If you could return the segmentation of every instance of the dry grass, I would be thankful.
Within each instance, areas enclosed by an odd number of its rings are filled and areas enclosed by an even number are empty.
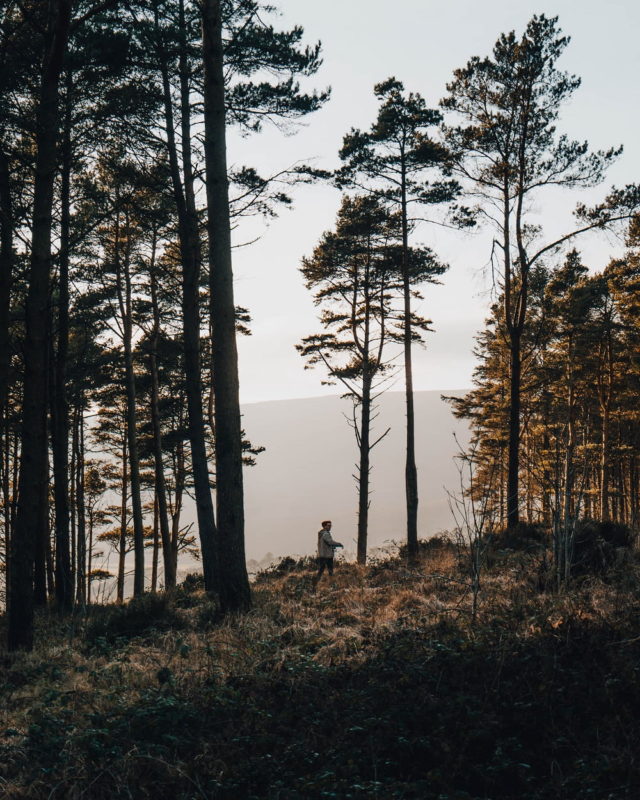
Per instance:
[[[106,612],[96,608],[93,619],[75,621],[75,629],[51,614],[41,616],[35,652],[2,656],[0,706],[0,798],[152,797],[160,785],[171,786],[175,798],[208,797],[431,797],[425,779],[435,786],[433,797],[476,797],[469,787],[470,776],[452,755],[456,748],[478,748],[480,762],[488,757],[478,743],[459,742],[438,756],[449,763],[449,778],[426,768],[424,781],[403,755],[388,769],[391,789],[375,788],[384,769],[341,765],[326,779],[287,744],[291,766],[284,793],[268,776],[245,796],[240,789],[253,762],[243,740],[248,725],[257,738],[263,772],[270,747],[283,747],[288,735],[309,738],[309,730],[294,735],[288,705],[295,696],[304,703],[309,694],[338,699],[342,685],[351,687],[342,700],[348,708],[359,693],[391,692],[398,690],[391,670],[417,692],[416,701],[430,706],[442,683],[487,669],[486,693],[496,692],[496,674],[514,692],[506,676],[519,658],[540,660],[539,669],[562,679],[545,660],[590,637],[609,636],[602,644],[619,662],[606,680],[629,679],[637,641],[640,571],[635,561],[605,579],[587,578],[561,594],[541,590],[541,556],[508,555],[484,574],[478,616],[472,624],[470,591],[459,553],[449,546],[431,549],[417,567],[392,558],[364,567],[344,563],[313,592],[309,565],[260,576],[254,587],[254,608],[249,614],[218,620],[212,602],[200,591],[180,591],[170,600],[172,627],[152,626],[137,635],[117,635],[119,620],[104,623],[105,636],[95,626]],[[341,712],[332,699],[310,724],[317,728],[307,745],[313,750],[332,732]],[[569,777],[565,773],[547,792],[543,778],[530,784],[530,798],[572,797]],[[601,797],[634,797],[629,763],[626,778],[616,778],[625,789]],[[186,736],[190,725],[197,727],[186,753],[180,742],[163,738],[174,725],[176,737]],[[94,780],[97,768],[112,781],[111,793],[98,792]],[[461,710],[477,702],[467,686],[459,686]],[[247,753],[243,780],[230,760],[229,746],[235,759]],[[339,721],[355,732],[369,724],[358,717]],[[220,716],[214,736],[204,708],[210,706]],[[499,780],[492,789],[496,798],[512,797]],[[165,731],[148,741],[145,734],[157,724]],[[459,735],[443,728],[438,735],[442,742]],[[444,672],[423,697],[420,693],[440,670]],[[464,773],[458,789],[453,784],[456,768]],[[528,776],[516,780],[521,797]],[[398,710],[400,723],[413,712]],[[261,741],[273,729],[274,743]],[[599,773],[593,780],[596,787],[605,780]],[[452,707],[445,714],[467,713]],[[501,727],[500,717],[486,724]],[[282,721],[276,717],[285,702]]]

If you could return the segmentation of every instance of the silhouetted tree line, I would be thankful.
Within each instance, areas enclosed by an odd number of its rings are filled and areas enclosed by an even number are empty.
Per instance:
[[[178,551],[199,549],[207,589],[217,593],[223,611],[249,608],[250,598],[244,555],[242,463],[258,451],[244,439],[240,423],[235,335],[248,330],[249,314],[234,304],[231,265],[230,220],[240,215],[273,213],[277,205],[290,203],[285,184],[314,179],[313,171],[299,165],[263,178],[252,166],[227,170],[225,137],[227,125],[256,133],[267,120],[282,125],[320,107],[329,95],[300,90],[295,77],[314,74],[320,65],[319,46],[304,46],[302,30],[277,31],[268,21],[268,9],[251,0],[190,2],[51,1],[2,4],[0,52],[0,253],[2,289],[0,319],[0,410],[2,417],[2,509],[9,647],[31,647],[34,607],[53,599],[61,610],[96,599],[96,582],[107,576],[100,566],[100,548],[112,547],[118,555],[117,596],[124,598],[125,554],[134,553],[133,595],[145,591],[146,551],[152,549],[152,587],[157,586],[159,553],[163,560],[165,588],[175,586]],[[194,493],[197,510],[197,540],[180,521],[185,493]],[[96,448],[111,458],[94,458]]]
[[[636,220],[629,230],[627,251],[623,258],[612,260],[601,272],[589,271],[576,249],[555,266],[537,266],[530,276],[530,327],[523,339],[522,406],[522,451],[519,463],[520,502],[521,516],[528,523],[541,523],[554,530],[557,542],[573,536],[579,518],[621,523],[636,530],[640,514],[639,474],[640,419],[637,408],[640,289],[640,266]],[[508,337],[497,303],[477,343],[478,366],[475,373],[475,388],[463,398],[451,398],[456,415],[471,420],[475,447],[474,454],[477,467],[475,493],[490,496],[494,515],[504,527],[508,520],[508,470],[509,360]]]
[[[549,266],[563,246],[591,231],[622,230],[636,217],[640,194],[636,185],[611,190],[604,200],[593,208],[579,204],[575,211],[575,226],[549,239],[531,218],[549,188],[586,189],[600,184],[622,147],[592,152],[586,142],[573,141],[557,131],[557,118],[581,80],[558,69],[557,62],[570,39],[562,35],[555,18],[535,15],[519,38],[514,32],[500,36],[490,56],[473,58],[455,73],[439,106],[450,113],[444,122],[440,111],[429,109],[420,95],[404,92],[404,86],[392,77],[374,88],[380,101],[378,116],[368,132],[353,130],[345,138],[340,152],[343,166],[334,173],[337,185],[353,193],[351,199],[343,201],[335,230],[325,235],[301,271],[322,310],[321,322],[328,332],[306,338],[299,348],[310,365],[323,364],[330,377],[342,383],[359,413],[352,420],[360,453],[355,475],[359,491],[358,560],[366,560],[370,451],[380,438],[369,433],[375,398],[382,391],[395,354],[388,354],[400,332],[407,401],[406,498],[407,498],[407,553],[410,559],[417,554],[418,483],[415,464],[412,347],[428,329],[428,321],[414,317],[411,293],[447,269],[429,249],[411,247],[409,241],[431,224],[487,226],[494,234],[491,261],[494,289],[500,301],[493,306],[488,329],[479,336],[477,389],[461,400],[452,399],[457,415],[469,419],[473,429],[474,492],[491,492],[494,502],[483,507],[506,527],[517,529],[524,507],[526,520],[534,519],[533,509],[540,500],[545,521],[567,530],[569,497],[573,498],[578,486],[574,477],[577,444],[573,405],[579,389],[574,386],[564,434],[550,436],[548,428],[544,442],[531,436],[530,381],[540,380],[547,397],[546,409],[561,400],[548,376],[535,378],[533,352],[550,357],[550,326],[557,322],[558,309],[547,309],[548,318],[537,307],[544,274],[549,298],[556,298],[562,284],[551,279]],[[612,376],[606,370],[591,373],[602,417],[600,471],[592,471],[605,497],[597,506],[589,499],[595,491],[580,484],[583,512],[605,518],[612,513],[614,471],[611,461],[617,454],[611,443]],[[557,451],[553,468],[550,461],[538,478],[548,487],[533,502],[531,454],[547,452],[551,441]],[[591,329],[596,352],[611,353],[608,329]],[[559,482],[558,464],[569,460],[568,477]],[[570,499],[572,519],[577,515],[576,500]],[[555,518],[549,510],[554,491]],[[599,430],[592,419],[591,436]],[[565,506],[557,499],[564,490]]]
[[[304,92],[297,80],[318,72],[321,46],[304,46],[302,29],[278,30],[269,22],[271,8],[257,0],[47,0],[6,1],[0,10],[0,491],[9,648],[32,647],[34,608],[52,601],[63,611],[96,600],[105,571],[100,560],[107,547],[117,554],[116,599],[124,600],[127,553],[134,553],[133,593],[146,591],[147,551],[151,551],[151,588],[159,586],[160,557],[166,590],[175,586],[179,551],[199,552],[206,589],[218,595],[222,612],[249,609],[251,598],[245,563],[242,467],[259,450],[245,440],[240,422],[236,335],[248,332],[249,314],[234,303],[230,227],[247,214],[269,215],[290,202],[286,186],[325,178],[345,192],[335,231],[327,232],[301,269],[321,308],[324,333],[308,336],[298,348],[310,365],[321,364],[354,401],[353,425],[358,445],[358,560],[366,561],[371,451],[383,434],[373,432],[376,399],[397,362],[405,377],[407,553],[415,559],[418,545],[412,350],[430,326],[414,309],[422,287],[447,269],[417,237],[432,224],[493,226],[496,286],[501,299],[480,342],[477,387],[456,409],[473,421],[480,471],[508,527],[517,526],[523,507],[528,519],[565,520],[584,512],[634,523],[637,512],[636,430],[633,410],[634,230],[627,259],[590,278],[574,252],[562,267],[551,267],[559,247],[587,231],[628,224],[640,199],[636,186],[612,191],[598,207],[578,206],[576,228],[549,242],[528,220],[530,202],[548,187],[582,188],[598,184],[621,149],[597,152],[556,132],[557,118],[580,80],[557,69],[556,62],[568,42],[553,19],[534,16],[522,36],[502,35],[489,58],[474,58],[456,73],[441,106],[448,118],[393,77],[375,86],[379,113],[368,131],[350,130],[339,153],[341,165],[330,175],[299,164],[263,177],[250,165],[231,170],[226,163],[226,135],[230,126],[255,135],[267,121],[283,127],[324,105],[329,91]],[[181,518],[187,494],[195,498],[198,528],[192,534]]]

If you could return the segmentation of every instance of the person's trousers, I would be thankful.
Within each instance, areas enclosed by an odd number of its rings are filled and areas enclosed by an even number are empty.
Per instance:
[[[334,569],[334,559],[331,557],[320,557],[317,559],[318,565],[318,571],[316,575],[316,580],[320,579],[326,568],[330,576],[333,575]]]

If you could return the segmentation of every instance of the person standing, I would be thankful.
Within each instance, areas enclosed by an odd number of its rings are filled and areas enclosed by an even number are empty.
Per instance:
[[[317,558],[318,564],[318,571],[314,577],[313,586],[316,586],[325,570],[325,568],[332,577],[334,569],[334,553],[337,548],[341,548],[344,546],[332,538],[331,533],[332,521],[326,520],[321,523],[322,527],[318,534]]]

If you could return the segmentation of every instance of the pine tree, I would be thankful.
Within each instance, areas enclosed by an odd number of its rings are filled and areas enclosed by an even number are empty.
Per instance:
[[[236,342],[236,315],[234,303],[229,200],[226,154],[226,127],[224,61],[221,0],[204,0],[202,7],[203,19],[204,111],[207,200],[207,227],[209,244],[210,298],[212,329],[212,355],[215,419],[216,473],[216,493],[220,563],[218,585],[221,607],[224,612],[249,609],[251,602],[244,547],[244,512],[242,462],[242,440],[240,418],[238,364]]]
[[[480,201],[483,210],[498,230],[499,287],[503,300],[503,320],[509,343],[510,364],[507,516],[509,528],[518,525],[520,510],[519,472],[521,455],[522,412],[521,405],[522,367],[522,343],[528,323],[530,277],[533,267],[543,256],[579,234],[629,217],[638,202],[637,186],[612,192],[602,204],[593,209],[577,208],[582,225],[552,242],[541,242],[539,233],[528,221],[532,201],[547,187],[583,188],[597,185],[622,148],[591,153],[586,142],[577,142],[557,133],[556,124],[563,107],[580,84],[579,78],[560,71],[556,63],[570,40],[559,31],[556,19],[541,15],[532,17],[520,39],[514,32],[500,36],[490,57],[471,59],[465,67],[456,71],[442,105],[456,114],[457,120],[446,128],[446,138],[458,173],[466,181],[470,193]],[[491,213],[497,206],[498,215]]]
[[[418,484],[415,454],[415,428],[413,390],[412,346],[414,340],[412,328],[412,289],[416,282],[410,271],[409,240],[413,226],[409,209],[414,206],[450,204],[456,196],[459,187],[455,182],[442,179],[441,175],[447,152],[429,136],[427,131],[441,121],[440,112],[428,108],[420,94],[405,93],[403,84],[392,77],[374,87],[380,106],[376,120],[367,132],[353,130],[345,136],[340,154],[343,164],[337,175],[338,185],[371,191],[399,214],[401,226],[401,267],[404,308],[404,368],[407,417],[405,478],[407,519],[407,550],[410,559],[416,558],[418,543],[417,519],[418,507]],[[429,180],[431,172],[435,172],[435,180]]]
[[[355,477],[358,488],[357,558],[359,563],[366,564],[368,531],[370,458],[371,450],[388,433],[388,429],[376,438],[372,438],[375,401],[384,388],[384,380],[394,359],[388,354],[389,344],[402,335],[398,330],[397,299],[402,287],[399,283],[398,242],[401,237],[398,223],[377,199],[371,196],[344,197],[337,217],[335,231],[324,235],[310,258],[304,259],[301,269],[307,288],[314,292],[315,303],[322,307],[321,322],[327,332],[306,337],[297,348],[309,367],[323,365],[334,383],[339,381],[353,402],[353,426],[359,451]]]
[[[33,567],[35,556],[35,533],[39,527],[38,516],[42,501],[42,481],[47,451],[46,442],[47,319],[50,276],[53,192],[57,159],[56,146],[59,121],[59,82],[68,41],[72,10],[70,0],[53,0],[41,30],[41,62],[39,93],[36,109],[36,159],[34,179],[33,219],[26,324],[24,392],[21,443],[21,461],[18,509],[11,545],[11,564],[8,597],[8,649],[31,649],[33,641]]]

